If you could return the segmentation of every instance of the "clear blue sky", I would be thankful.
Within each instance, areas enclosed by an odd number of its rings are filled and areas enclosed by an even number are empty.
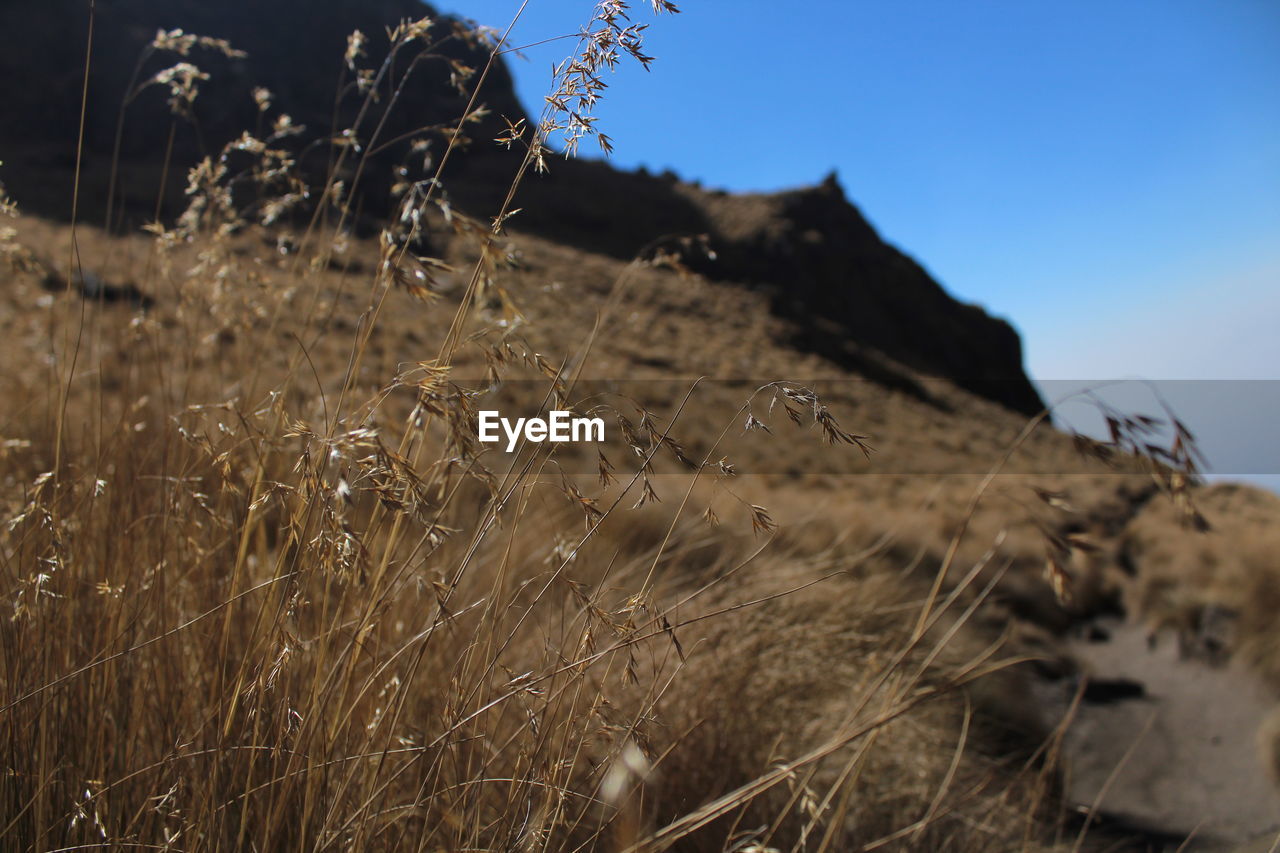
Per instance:
[[[1100,379],[1123,376],[1176,379],[1280,379],[1280,0],[825,0],[790,4],[752,0],[678,0],[682,15],[654,17],[647,2],[634,2],[635,19],[649,22],[647,50],[658,58],[648,74],[632,63],[616,73],[598,115],[621,167],[669,168],[687,178],[730,190],[770,190],[816,182],[835,168],[848,194],[885,238],[916,258],[952,293],[1009,319],[1023,335],[1027,369],[1036,379]],[[592,2],[532,0],[514,36],[526,43],[574,32],[590,17]],[[510,61],[525,105],[536,112],[550,83],[550,68],[574,43],[559,40]],[[442,9],[504,28],[519,4],[510,0],[442,0]]]

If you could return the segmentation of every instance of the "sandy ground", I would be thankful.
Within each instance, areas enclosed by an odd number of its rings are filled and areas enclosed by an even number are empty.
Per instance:
[[[1151,649],[1140,627],[1113,620],[1096,624],[1089,633],[1068,643],[1068,650],[1093,685],[1064,741],[1070,797],[1083,808],[1101,799],[1099,815],[1166,840],[1165,850],[1209,851],[1268,850],[1280,835],[1280,796],[1262,767],[1256,736],[1261,721],[1280,699],[1246,671],[1233,666],[1215,667],[1199,659],[1180,659],[1174,635],[1162,635]],[[1049,704],[1061,714],[1076,686],[1070,678],[1045,687],[1057,693]]]

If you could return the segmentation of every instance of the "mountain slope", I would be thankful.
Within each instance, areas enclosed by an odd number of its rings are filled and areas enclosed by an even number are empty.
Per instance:
[[[411,0],[327,2],[323,16],[302,0],[208,4],[189,0],[105,0],[97,4],[81,180],[81,218],[99,222],[110,198],[112,220],[136,227],[152,217],[158,193],[171,217],[185,204],[186,168],[248,130],[262,137],[269,122],[251,96],[256,86],[271,90],[275,106],[309,129],[306,138],[279,140],[317,191],[342,148],[304,142],[332,132],[378,149],[362,166],[353,153],[340,173],[357,223],[372,231],[397,202],[390,193],[400,162],[416,162],[407,179],[429,176],[433,166],[410,152],[414,139],[427,142],[426,157],[438,156],[477,76],[464,76],[486,66],[485,50],[471,31]],[[886,382],[896,376],[878,363],[880,354],[926,375],[942,377],[1026,415],[1043,406],[1023,371],[1020,343],[1009,324],[951,298],[918,264],[880,239],[835,183],[767,196],[735,196],[702,190],[666,177],[622,172],[597,161],[556,161],[549,175],[529,175],[514,203],[523,210],[510,225],[569,245],[626,259],[662,238],[706,234],[719,260],[696,267],[710,277],[767,290],[774,311],[806,326],[794,344]],[[29,212],[68,217],[78,138],[86,17],[78,0],[53,0],[39,4],[8,4],[0,13],[0,76],[39,78],[43,85],[19,89],[0,101],[0,151],[6,163],[3,179]],[[464,129],[475,141],[451,165],[446,184],[459,207],[483,218],[499,208],[520,156],[489,143],[506,122],[525,119],[502,61],[489,69],[481,95],[491,114]],[[363,65],[376,70],[386,52],[385,28],[425,12],[434,18],[425,53],[416,61],[407,50],[398,65],[417,63],[403,88],[386,77],[379,102],[363,113],[352,71],[339,62],[353,29],[367,34]],[[172,117],[165,85],[137,86],[180,59],[210,72],[190,106],[192,120]],[[217,47],[194,47],[186,57],[146,48],[157,31],[177,29],[225,40],[248,55],[228,57]],[[461,88],[448,85],[451,72]]]

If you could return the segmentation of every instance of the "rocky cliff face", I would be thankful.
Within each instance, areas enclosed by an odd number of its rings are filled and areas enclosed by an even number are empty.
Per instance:
[[[367,54],[358,65],[375,68],[387,54],[387,27],[435,13],[416,0],[295,0],[203,2],[199,0],[96,0],[82,163],[82,216],[101,222],[118,129],[121,178],[112,216],[132,223],[153,216],[158,195],[170,211],[181,204],[187,168],[205,155],[217,155],[223,145],[246,131],[265,138],[277,113],[285,112],[306,129],[296,140],[324,140],[355,126],[363,98],[343,60],[349,34],[358,29],[367,36]],[[36,3],[9,3],[0,8],[0,76],[7,81],[31,80],[31,85],[10,85],[0,103],[0,141],[8,187],[29,212],[66,217],[79,128],[89,15],[83,0],[52,0]],[[391,82],[380,87],[378,100],[358,128],[364,134],[383,121],[379,138],[394,141],[361,177],[372,213],[385,212],[392,165],[404,159],[413,138],[433,136],[431,126],[456,120],[468,100],[450,82],[451,74],[484,67],[488,53],[471,31],[449,18],[437,18],[427,37],[395,58],[401,73],[422,53],[392,110],[377,109],[393,99]],[[211,76],[200,85],[188,119],[173,117],[166,85],[140,85],[179,62],[189,62]],[[491,70],[485,96],[493,115],[473,129],[479,139],[490,139],[502,125],[499,115],[522,116],[504,65]],[[147,49],[159,30],[178,30],[224,40],[243,57],[196,45],[187,55]],[[322,178],[334,156],[334,144],[299,144],[292,151],[309,177]],[[257,86],[270,90],[275,108],[264,114],[253,96]]]
[[[1021,342],[1011,326],[977,306],[957,302],[913,259],[883,241],[850,201],[833,175],[818,186],[773,194],[737,196],[702,192],[693,193],[711,221],[723,277],[764,287],[772,294],[775,311],[793,319],[811,318],[797,344],[848,366],[867,361],[866,350],[875,350],[925,376],[944,376],[961,387],[1028,415],[1039,411],[1043,404],[1022,370]]]
[[[882,358],[918,374],[940,376],[1022,413],[1033,413],[1042,405],[1022,369],[1020,343],[1010,325],[951,298],[918,264],[880,239],[832,178],[818,187],[766,195],[739,196],[706,191],[666,176],[622,172],[596,161],[562,161],[547,176],[528,176],[515,205],[524,209],[509,226],[593,251],[625,258],[664,234],[708,234],[718,259],[697,268],[708,277],[764,288],[777,312],[798,322],[796,344],[884,382],[910,383]],[[215,4],[193,0],[97,0],[80,185],[81,217],[103,222],[108,194],[113,198],[112,222],[135,227],[155,213],[180,209],[186,169],[247,129],[261,133],[265,118],[251,94],[260,85],[272,91],[276,105],[308,128],[306,139],[326,138],[356,124],[359,103],[342,59],[350,32],[359,29],[369,36],[367,66],[377,67],[386,53],[386,27],[436,12],[415,0],[327,0],[321,10],[310,0],[226,0]],[[0,80],[38,82],[12,86],[0,103],[0,157],[7,189],[30,212],[64,219],[70,211],[88,22],[83,0],[7,4],[0,11]],[[378,138],[397,141],[369,160],[352,203],[371,225],[391,209],[390,187],[413,139],[432,138],[429,126],[447,127],[462,113],[467,99],[448,83],[451,72],[484,66],[488,54],[464,26],[440,17],[431,31],[432,44],[386,118]],[[516,154],[487,144],[503,125],[526,115],[501,64],[490,72],[482,97],[492,115],[469,130],[475,142],[452,166],[446,180],[457,206],[485,217],[494,213],[514,173]],[[211,75],[193,104],[191,121],[172,118],[164,86],[151,86],[129,99],[131,88],[184,57],[152,55],[139,62],[158,29],[177,29],[228,40],[244,57],[197,49],[189,59]],[[319,179],[332,161],[333,145],[299,145],[295,152],[305,174]],[[119,129],[118,190],[108,192]]]

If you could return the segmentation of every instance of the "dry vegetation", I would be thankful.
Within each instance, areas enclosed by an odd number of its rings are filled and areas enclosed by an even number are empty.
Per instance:
[[[263,92],[264,125],[192,170],[185,215],[129,236],[11,216],[0,238],[6,268],[0,510],[0,637],[0,837],[7,849],[700,850],[1065,850],[1080,846],[1056,789],[1054,733],[1043,731],[1022,681],[1038,630],[1015,629],[1014,613],[1054,629],[1099,602],[1160,593],[1158,573],[1136,586],[1088,541],[1114,535],[1150,496],[1152,479],[1072,462],[1070,441],[1010,414],[949,387],[940,389],[976,426],[871,383],[836,383],[821,399],[796,382],[747,391],[677,376],[848,376],[774,343],[788,335],[756,294],[685,275],[678,255],[655,249],[629,265],[504,232],[519,183],[543,165],[549,135],[598,139],[590,114],[602,71],[628,55],[646,63],[637,29],[616,2],[601,5],[537,127],[514,127],[504,141],[527,152],[506,207],[477,222],[447,204],[448,154],[405,170],[400,217],[372,240],[352,234],[345,207],[405,64],[431,47],[429,22],[408,23],[390,36],[396,63],[368,64],[385,50],[355,37],[343,62],[369,117],[336,140],[333,170],[348,182],[306,188],[289,155],[297,129]],[[474,414],[497,379],[516,389],[513,406],[583,405],[579,382],[648,376],[677,391],[653,406],[619,394],[591,399],[620,440],[599,459],[540,446],[506,457],[475,443]],[[234,48],[173,33],[157,39],[176,69],[161,79],[181,116],[204,84],[195,54]],[[868,432],[881,458],[911,459],[946,477],[875,476],[851,430]],[[1244,627],[1265,618],[1280,591],[1236,587]],[[1135,552],[1155,560],[1162,540],[1136,528]],[[1165,490],[1185,496],[1185,482],[1161,468]],[[468,93],[485,71],[453,69]],[[454,146],[469,124],[465,115],[441,136]],[[821,475],[824,458],[862,476]],[[734,478],[730,463],[771,473]],[[1083,474],[1029,478],[1037,467]]]

